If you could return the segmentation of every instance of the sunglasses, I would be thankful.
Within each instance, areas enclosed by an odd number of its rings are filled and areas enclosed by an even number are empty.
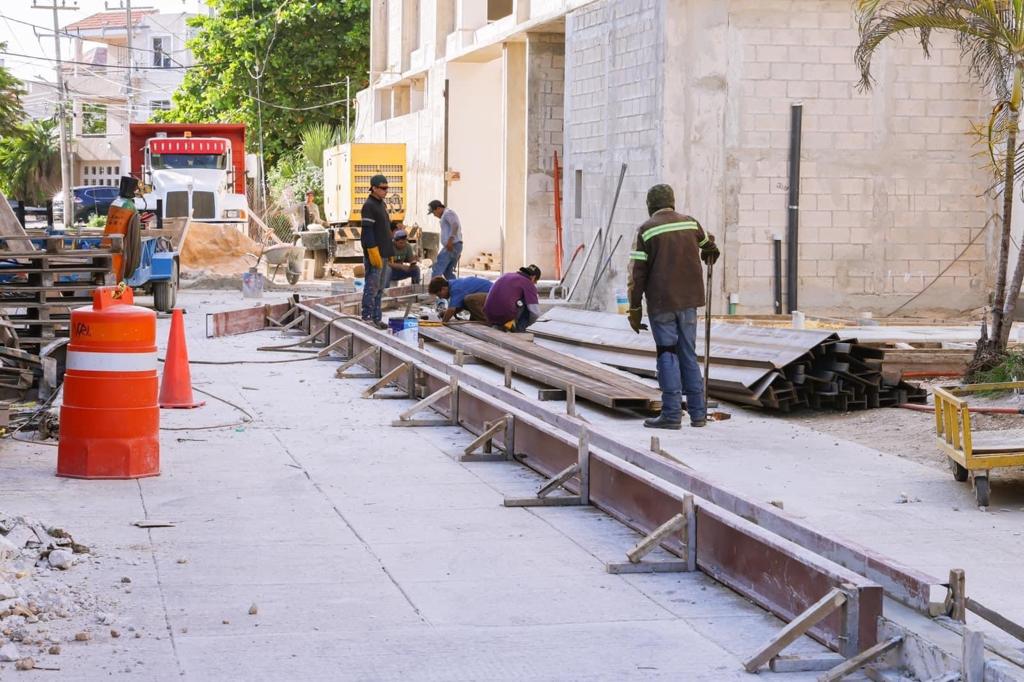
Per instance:
[[[384,185],[386,186],[376,186],[375,189],[379,189],[381,190],[388,191],[388,186]]]

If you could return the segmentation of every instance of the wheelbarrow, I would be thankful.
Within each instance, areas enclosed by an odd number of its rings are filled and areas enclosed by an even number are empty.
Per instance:
[[[965,396],[972,393],[1017,390],[1024,389],[1024,382],[1007,382],[948,387],[936,387],[933,391],[935,406],[935,423],[938,446],[947,456],[955,480],[960,482],[973,481],[977,503],[982,508],[990,505],[990,473],[993,469],[1024,466],[1024,435],[1019,431],[972,431],[971,410]],[[1019,411],[1009,407],[1008,412]]]
[[[269,246],[264,248],[261,255],[270,265],[276,266],[271,277],[271,282],[275,279],[282,265],[286,266],[286,278],[288,283],[294,285],[299,281],[302,273],[302,263],[305,252],[305,247],[282,243]]]

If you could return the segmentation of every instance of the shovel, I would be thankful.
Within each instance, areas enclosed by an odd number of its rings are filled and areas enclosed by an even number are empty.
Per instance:
[[[711,310],[713,289],[712,288],[713,264],[709,263],[707,267],[705,314],[704,357],[704,396],[706,408],[719,408],[718,401],[710,401],[708,389],[710,362],[710,357],[712,314]],[[723,421],[732,417],[729,413],[718,411],[713,412],[709,411],[706,418],[710,421]]]

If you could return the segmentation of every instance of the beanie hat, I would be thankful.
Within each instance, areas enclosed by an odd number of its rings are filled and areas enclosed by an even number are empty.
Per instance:
[[[674,192],[670,186],[666,184],[659,184],[649,188],[646,199],[649,214],[653,215],[656,211],[667,208],[675,208]]]

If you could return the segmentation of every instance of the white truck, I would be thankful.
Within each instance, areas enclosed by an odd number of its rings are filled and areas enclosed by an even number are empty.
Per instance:
[[[140,179],[143,187],[143,211],[157,211],[157,200],[161,201],[162,218],[189,218],[194,222],[218,223],[245,231],[248,225],[249,213],[245,187],[247,167],[254,165],[255,157],[245,155],[245,125],[241,124],[132,123],[130,127],[131,173]]]

